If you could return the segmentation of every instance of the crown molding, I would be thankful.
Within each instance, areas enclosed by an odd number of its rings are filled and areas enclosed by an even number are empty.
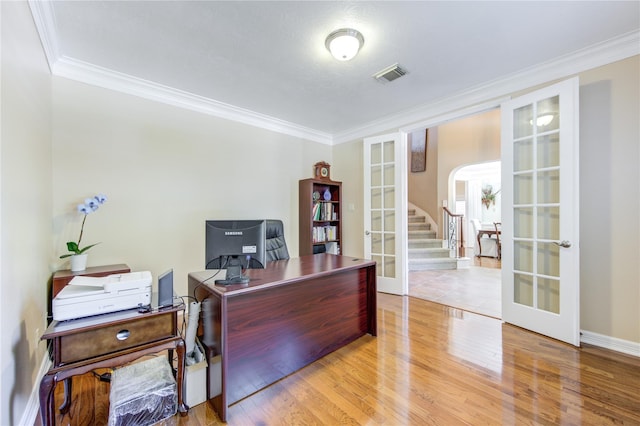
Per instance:
[[[640,31],[637,30],[500,78],[386,117],[334,134],[323,132],[252,111],[145,80],[63,56],[57,41],[54,11],[50,1],[28,0],[52,74],[112,90],[234,121],[288,135],[330,145],[340,144],[383,132],[416,128],[425,123],[434,123],[439,119],[460,117],[478,109],[470,106],[479,105],[483,108],[498,106],[501,100],[516,92],[559,79],[640,54]]]
[[[41,1],[29,0],[28,2],[45,54],[51,72],[53,65],[61,55],[59,46],[57,40],[58,40],[55,20],[55,16],[51,1]]]
[[[331,144],[331,135],[259,113],[180,90],[81,61],[66,57],[62,57],[53,65],[52,70],[53,75],[70,79],[92,85],[198,112],[293,136],[325,144]]]

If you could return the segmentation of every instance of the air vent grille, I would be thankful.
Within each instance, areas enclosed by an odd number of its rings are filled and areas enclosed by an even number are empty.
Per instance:
[[[374,74],[373,77],[377,80],[384,83],[393,81],[407,74],[406,70],[402,68],[396,63]]]

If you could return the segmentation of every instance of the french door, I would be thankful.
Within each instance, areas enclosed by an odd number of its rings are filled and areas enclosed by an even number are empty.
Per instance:
[[[579,239],[578,112],[578,78],[574,78],[503,103],[502,108],[502,195],[503,199],[502,226],[502,315],[504,321],[578,346],[580,342],[579,303]]]
[[[364,140],[364,247],[365,258],[376,261],[377,281],[377,291],[405,296],[408,292],[405,237],[407,233],[406,169],[406,161],[402,161],[406,153],[406,136],[399,133],[368,138]]]

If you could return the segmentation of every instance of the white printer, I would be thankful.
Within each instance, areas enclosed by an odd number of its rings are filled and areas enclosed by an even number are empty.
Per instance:
[[[152,289],[152,277],[150,271],[116,274],[100,277],[75,276],[57,295],[52,302],[53,320],[62,321],[129,309],[150,305]]]

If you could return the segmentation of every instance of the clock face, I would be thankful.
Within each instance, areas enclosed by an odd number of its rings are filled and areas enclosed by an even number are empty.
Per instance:
[[[324,167],[323,166],[320,170],[320,173],[322,177],[328,177],[328,169]]]

